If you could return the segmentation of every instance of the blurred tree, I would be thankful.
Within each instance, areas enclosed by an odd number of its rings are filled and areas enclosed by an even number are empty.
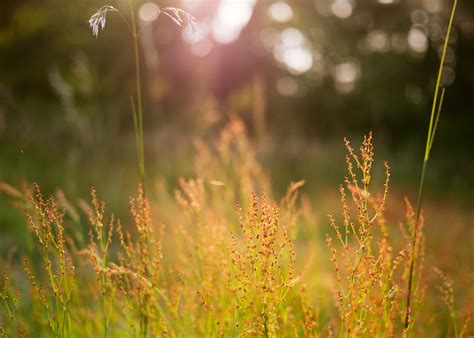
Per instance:
[[[265,126],[282,142],[289,136],[324,142],[349,134],[374,129],[394,151],[411,147],[417,155],[422,149],[440,46],[451,2],[439,0],[371,0],[259,1],[197,0],[193,1],[158,1],[159,6],[183,6],[199,19],[199,32],[194,35],[163,20],[143,23],[142,40],[147,96],[146,128],[179,126],[183,134],[215,123],[228,113],[235,112],[245,116],[257,131]],[[0,149],[7,155],[0,163],[0,178],[18,166],[18,149],[47,150],[53,164],[65,157],[74,167],[86,159],[106,158],[111,151],[120,154],[123,147],[117,143],[132,131],[128,100],[133,84],[133,66],[129,38],[125,27],[117,16],[111,16],[100,42],[92,37],[86,22],[99,5],[97,1],[27,0],[3,0],[0,5]],[[474,84],[474,2],[466,0],[460,4],[447,62],[447,69],[443,82],[448,88],[437,143],[443,159],[438,166],[446,179],[455,174],[467,177],[471,185],[474,160],[471,148],[473,118],[471,96]],[[121,1],[106,2],[119,7],[127,5]],[[147,1],[137,1],[138,8]]]

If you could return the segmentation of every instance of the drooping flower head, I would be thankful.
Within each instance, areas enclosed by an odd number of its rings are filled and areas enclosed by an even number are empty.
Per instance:
[[[168,16],[173,22],[179,26],[183,26],[185,24],[189,24],[193,32],[196,32],[196,19],[189,13],[181,9],[173,7],[165,7],[161,9],[159,8],[157,13],[154,19],[158,17],[162,14]],[[107,12],[120,12],[114,7],[109,5],[105,5],[92,15],[88,22],[89,22],[89,27],[91,28],[93,36],[98,37],[99,32],[100,28],[104,30],[106,23],[106,16]],[[129,24],[126,19],[122,15],[122,17],[126,22],[128,26]]]
[[[99,27],[104,30],[106,23],[106,16],[107,12],[118,12],[118,10],[112,6],[108,5],[104,5],[106,6],[101,7],[97,12],[92,15],[88,22],[89,22],[89,26],[92,30],[92,34],[97,38],[99,33]]]
[[[189,13],[181,9],[172,7],[166,7],[162,9],[161,9],[158,15],[162,13],[167,16],[174,22],[179,26],[183,26],[185,23],[189,24],[194,34],[197,30],[196,25],[196,18]]]

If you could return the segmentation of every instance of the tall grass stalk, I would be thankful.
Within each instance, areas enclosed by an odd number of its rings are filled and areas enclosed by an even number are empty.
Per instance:
[[[441,89],[441,81],[442,73],[451,30],[457,4],[457,0],[454,0],[443,48],[436,84],[430,119],[423,163],[422,167],[418,193],[416,212],[416,221],[413,236],[410,257],[410,266],[408,280],[408,284],[405,314],[405,328],[408,332],[410,324],[411,304],[414,271],[416,262],[416,249],[418,237],[418,232],[424,185],[426,171],[431,149],[438,125],[440,115],[444,98],[445,90],[444,88]]]
[[[134,129],[136,138],[138,162],[141,183],[145,196],[146,192],[145,182],[146,178],[145,169],[144,143],[143,130],[143,109],[142,100],[141,77],[141,69],[139,47],[139,29],[138,31],[132,0],[129,0],[130,15],[132,22],[131,26],[134,48],[135,77],[136,87],[136,92],[137,108],[135,105],[133,98],[131,98],[131,102],[134,124]]]
[[[108,5],[102,6],[97,12],[93,14],[89,20],[90,27],[94,36],[98,37],[99,30],[105,28],[106,22],[106,16],[108,12],[117,12],[125,23],[133,39],[134,61],[135,74],[136,98],[131,95],[131,108],[133,116],[133,122],[136,141],[138,164],[141,184],[143,191],[146,197],[145,182],[146,182],[145,163],[143,120],[143,110],[141,68],[139,42],[140,34],[141,30],[137,21],[133,0],[128,0],[129,14],[131,22],[115,7]],[[150,21],[150,22],[157,18],[162,14],[170,18],[173,22],[179,26],[183,26],[185,24],[189,24],[194,32],[196,31],[195,23],[196,19],[190,14],[178,8],[170,7],[158,8],[156,15]]]

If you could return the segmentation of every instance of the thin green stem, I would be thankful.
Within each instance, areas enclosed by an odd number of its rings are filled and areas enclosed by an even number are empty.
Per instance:
[[[438,108],[434,125],[433,130],[432,136],[430,142],[431,140],[429,147],[430,149],[430,151],[433,144],[433,142],[438,125],[441,112],[444,99],[445,92],[445,88],[442,88],[442,90],[439,104]]]
[[[103,314],[104,336],[106,338],[107,338],[108,334],[108,322],[107,301],[108,303],[107,296],[107,282],[105,274],[106,264],[106,252],[104,256],[103,255],[103,260],[101,276],[101,286],[103,295],[102,296],[102,303],[103,309],[102,307]]]
[[[451,309],[450,314],[453,323],[454,333],[454,334],[456,338],[460,337],[458,332],[458,328],[456,320],[456,314],[454,309]]]
[[[14,317],[9,305],[7,299],[5,295],[2,294],[0,295],[4,303],[6,311],[7,309],[8,317],[10,322],[12,333],[14,332]]]
[[[143,125],[143,109],[142,100],[141,77],[140,57],[139,48],[139,36],[140,34],[138,29],[132,0],[129,0],[130,15],[132,22],[132,33],[134,49],[135,72],[137,107],[134,104],[132,99],[132,107],[135,132],[137,140],[138,156],[138,160],[141,184],[144,196],[146,196],[146,190],[145,183],[146,179],[145,170],[144,144]],[[140,337],[146,337],[148,329],[148,318],[143,312],[141,296],[140,299],[139,313],[140,319]]]
[[[133,5],[131,0],[129,0],[130,12],[132,23],[131,25],[134,49],[135,74],[137,107],[136,108],[132,102],[132,108],[134,119],[135,134],[137,139],[138,157],[138,161],[141,183],[144,194],[146,195],[145,181],[146,181],[145,167],[144,144],[143,121],[143,108],[142,99],[141,76],[141,69],[139,47],[139,33],[135,16]]]
[[[133,30],[130,24],[123,14],[118,10],[117,11],[117,12],[125,23],[127,27],[127,28],[132,35],[134,34],[133,31]]]
[[[138,126],[138,115],[136,107],[135,102],[132,96],[130,98],[131,102],[131,106],[133,117],[133,121],[135,137],[136,144],[137,158],[137,162],[139,167],[140,173],[141,164],[140,166],[141,160],[141,147],[140,134],[140,130]]]
[[[405,317],[405,328],[408,336],[411,311],[411,299],[413,282],[413,278],[416,260],[416,256],[415,253],[417,245],[419,222],[422,200],[424,182],[427,165],[435,133],[438,125],[439,117],[444,97],[444,89],[442,90],[441,97],[439,96],[439,91],[441,84],[441,80],[443,68],[451,30],[457,5],[457,0],[454,0],[448,26],[438,73],[431,112],[430,121],[429,125],[424,157],[419,186],[417,204],[415,221],[410,258],[410,265],[408,281],[408,286],[406,302]],[[436,100],[440,97],[440,102],[438,105]]]

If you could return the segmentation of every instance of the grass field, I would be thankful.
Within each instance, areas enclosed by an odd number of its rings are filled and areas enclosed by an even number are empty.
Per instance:
[[[172,191],[163,183],[156,183],[157,200],[149,201],[140,187],[130,201],[130,224],[121,223],[92,190],[90,199],[72,203],[62,194],[49,198],[42,195],[39,186],[28,186],[18,189],[2,183],[2,191],[27,214],[29,254],[21,263],[16,259],[4,263],[5,270],[2,285],[2,332],[9,336],[172,336],[382,336],[417,335],[465,336],[473,331],[469,319],[472,301],[472,258],[472,249],[466,235],[470,230],[458,210],[430,205],[422,218],[430,221],[419,236],[409,332],[404,329],[405,300],[415,213],[410,203],[390,194],[389,169],[371,173],[373,154],[370,136],[364,140],[360,153],[347,144],[349,170],[344,184],[323,196],[305,194],[303,181],[289,184],[287,193],[280,200],[275,198],[266,170],[257,162],[241,121],[232,119],[212,145],[202,144],[194,158],[195,177],[179,180],[179,188]]]
[[[43,193],[41,182],[16,184],[0,181],[1,197],[10,204],[1,206],[7,215],[2,217],[11,223],[0,242],[0,335],[7,337],[319,337],[467,337],[474,335],[474,325],[471,317],[474,301],[474,229],[471,199],[449,194],[430,194],[429,177],[431,151],[442,115],[445,92],[442,77],[457,1],[452,9],[440,58],[419,183],[406,184],[391,172],[411,171],[403,155],[393,156],[401,163],[390,163],[378,157],[377,131],[358,136],[360,143],[344,138],[339,146],[298,143],[289,146],[300,162],[286,159],[280,143],[256,124],[251,134],[246,121],[230,113],[213,137],[178,137],[186,145],[193,144],[193,150],[163,152],[161,180],[148,163],[145,149],[149,147],[144,126],[140,48],[141,26],[137,24],[134,3],[129,0],[129,15],[107,5],[100,8],[88,21],[96,38],[106,26],[106,15],[119,14],[131,35],[135,81],[130,106],[137,163],[122,154],[122,148],[133,143],[128,139],[116,144],[115,156],[122,168],[120,175],[81,163],[71,166],[76,172],[43,172],[40,177],[58,176],[63,178],[65,186],[79,184],[72,177],[101,177],[112,202],[104,201],[101,187],[90,189],[89,195],[69,196],[63,190],[47,188],[52,194]],[[196,19],[181,9],[155,6],[158,16],[165,16],[179,26],[188,25],[195,30]],[[296,181],[286,181],[289,172],[300,175]],[[169,147],[177,139],[169,138],[161,147]],[[132,185],[135,192],[129,197],[124,192]],[[309,154],[318,154],[319,158],[305,158]]]

